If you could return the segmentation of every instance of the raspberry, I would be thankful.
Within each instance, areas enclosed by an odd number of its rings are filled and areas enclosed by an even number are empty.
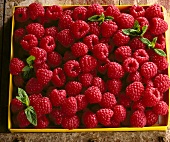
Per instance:
[[[146,88],[146,90],[144,92],[143,97],[143,101],[144,105],[148,107],[152,107],[156,105],[160,100],[160,93],[157,88],[149,87],[151,88]]]
[[[41,92],[43,88],[42,84],[40,84],[36,78],[33,78],[29,79],[29,80],[26,85],[25,88],[27,93],[30,94],[37,94]]]
[[[16,87],[23,87],[24,81],[24,80],[21,74],[13,76],[14,83]]]
[[[117,46],[121,46],[125,45],[130,41],[130,37],[129,36],[124,34],[121,30],[119,30],[114,34],[113,39],[113,43]]]
[[[34,63],[39,64],[41,64],[47,60],[47,52],[45,50],[38,47],[33,47],[30,51],[29,53],[31,53],[29,54],[35,57]]]
[[[145,49],[146,45],[139,39],[141,38],[136,37],[134,38],[130,41],[129,45],[132,50],[132,51],[136,51],[138,49]]]
[[[79,80],[83,87],[89,87],[91,84],[93,79],[93,75],[89,73],[84,73],[79,75]]]
[[[29,35],[25,35],[20,42],[21,45],[23,49],[28,50],[29,50],[33,47],[36,47],[38,45],[38,41],[35,35],[31,34],[27,34]]]
[[[116,95],[118,95],[120,92],[122,88],[122,82],[118,79],[111,79],[113,80],[108,80],[106,84],[107,86],[108,91],[113,94]]]
[[[155,124],[158,120],[158,115],[156,114],[151,110],[147,110],[145,113],[146,119],[146,126],[151,126]]]
[[[83,110],[87,107],[88,103],[86,99],[85,95],[78,95],[75,97],[77,101],[77,111],[79,111]]]
[[[87,101],[91,104],[97,103],[101,102],[102,96],[101,92],[99,88],[95,86],[92,86],[90,87],[86,90],[84,94],[86,97]]]
[[[79,123],[80,123],[78,116],[74,115],[75,116],[64,116],[61,123],[62,127],[66,129],[75,129],[79,127]]]
[[[103,109],[99,109],[96,114],[97,116],[98,122],[105,126],[109,126],[111,123],[111,119],[114,113],[111,109],[105,109],[107,108]]]
[[[144,17],[138,17],[134,20],[137,20],[140,26],[140,30],[142,30],[142,27],[147,26],[149,27],[149,21]],[[148,30],[147,29],[147,31],[148,31]],[[149,40],[150,40],[150,39],[149,38]]]
[[[93,4],[89,6],[88,5],[87,12],[87,16],[88,18],[94,15],[101,15],[104,11],[103,7],[99,4]]]
[[[111,120],[111,125],[110,123],[109,127],[114,128],[120,127],[120,122],[116,122],[112,117]]]
[[[37,20],[37,22],[44,26],[48,25],[49,24],[51,23],[49,22],[53,22],[44,15],[43,17],[39,17]]]
[[[108,67],[107,74],[109,78],[119,79],[123,77],[124,76],[124,72],[123,68],[119,63],[115,62],[110,62],[109,64],[108,62]]]
[[[39,64],[34,64],[33,67],[34,67],[34,71],[37,72],[38,69],[49,69],[49,66],[44,62]]]
[[[68,47],[72,45],[74,43],[74,39],[72,35],[70,30],[68,29],[67,29],[60,31],[57,35],[57,39],[64,47]]]
[[[33,94],[29,95],[30,106],[34,106],[34,105],[38,99],[42,98],[42,96],[39,92],[39,94]]]
[[[139,64],[136,59],[135,59],[131,57],[130,57],[126,59],[125,59],[123,63],[123,67],[125,71],[131,73],[136,72],[139,67]]]
[[[64,65],[64,70],[67,76],[70,77],[77,77],[79,74],[81,70],[81,69],[79,64],[80,63],[75,60],[69,60],[71,61],[67,61]]]
[[[118,98],[119,96],[118,100],[118,104],[119,104],[125,107],[125,108],[130,107],[131,103],[131,101],[129,97],[124,94],[119,94]]]
[[[86,20],[87,16],[87,9],[86,8],[82,6],[80,6],[76,7],[73,11],[73,12],[72,16],[75,21],[78,20]]]
[[[79,94],[80,94],[80,93],[82,89],[82,84],[79,82],[73,81],[69,81],[71,82],[67,82],[66,86],[65,84],[65,89],[67,93],[68,96],[75,96]]]
[[[76,57],[80,57],[86,55],[88,51],[88,46],[85,44],[81,42],[77,42],[79,43],[74,43],[72,47],[71,48],[72,54]]]
[[[41,117],[37,119],[37,126],[34,128],[38,129],[42,129],[48,127],[49,123],[49,121],[45,115],[43,116],[41,116]]]
[[[112,37],[115,32],[117,31],[118,27],[115,22],[111,21],[106,21],[102,23],[101,26],[101,35],[104,37]]]
[[[153,82],[151,79],[142,78],[144,79],[142,80],[144,85],[145,85],[145,88],[154,87]]]
[[[62,68],[57,68],[53,70],[53,75],[51,80],[53,84],[57,87],[61,87],[65,84],[66,80],[66,77],[64,72]]]
[[[157,67],[155,63],[151,62],[145,62],[141,67],[140,71],[141,75],[147,79],[149,79],[153,77],[157,74]]]
[[[164,33],[168,30],[168,26],[167,22],[160,18],[154,18],[150,21],[150,25],[153,25],[149,27],[151,28],[149,29],[151,33],[155,35],[159,35]]]
[[[51,27],[45,28],[45,36],[52,36],[54,39],[55,40],[57,36],[58,31],[57,27],[53,26]]]
[[[142,99],[139,100],[134,102],[133,103],[132,107],[131,107],[133,111],[138,111],[136,110],[143,111],[145,110],[145,107]]]
[[[21,73],[23,68],[25,67],[23,66],[25,66],[23,61],[22,61],[18,58],[12,58],[12,60],[10,62],[9,69],[11,74],[13,75],[17,75]]]
[[[73,12],[73,10],[67,9],[63,11],[63,15],[68,15],[72,16]]]
[[[29,18],[28,9],[25,7],[20,7],[16,9],[14,13],[15,20],[18,22],[26,22]]]
[[[132,15],[125,13],[121,13],[117,19],[116,20],[117,24],[120,29],[124,29],[131,28],[134,26],[134,17]]]
[[[82,57],[81,57],[79,62],[80,64],[81,69],[83,73],[87,73],[93,71],[97,66],[97,60],[93,57],[90,55],[86,55]]]
[[[51,36],[46,36],[42,38],[39,44],[40,48],[44,49],[47,53],[50,52],[52,52],[55,48],[56,46],[54,38]]]
[[[107,108],[111,109],[115,106],[117,102],[115,96],[111,93],[107,92],[102,95],[102,99],[100,103],[100,106],[103,108]]]
[[[74,22],[71,16],[69,15],[65,15],[61,16],[60,20],[59,18],[58,26],[60,30],[69,29],[70,29],[72,25]]]
[[[132,73],[130,73],[127,78],[127,82],[130,83],[137,81],[140,82],[142,81],[142,77],[138,71]]]
[[[49,114],[49,117],[52,122],[56,125],[60,125],[62,121],[63,115],[63,114],[60,109],[56,108],[53,108],[52,112]]]
[[[155,49],[156,48],[164,50],[165,49],[166,41],[165,43],[165,38],[163,34],[157,36],[157,40],[155,45]]]
[[[166,102],[162,101],[159,101],[156,106],[153,107],[153,112],[158,115],[166,115],[168,112],[168,104],[167,106]]]
[[[45,16],[49,19],[54,20],[58,20],[62,14],[63,9],[62,11],[62,9],[63,8],[57,5],[52,5],[54,6],[48,6],[46,9]]]
[[[117,18],[121,13],[119,9],[119,8],[114,5],[109,5],[106,9],[104,13],[105,16],[111,16],[115,19],[117,19]]]
[[[61,109],[62,107],[62,112],[63,112],[65,116],[72,116],[76,114],[77,110],[77,101],[75,97],[69,97],[67,98],[66,98],[62,104]]]
[[[147,30],[143,37],[146,38],[151,41],[153,40],[153,35],[148,31]],[[151,49],[151,51],[152,51],[152,50]]]
[[[161,92],[159,93],[164,93],[165,92],[169,89],[170,85],[170,80],[168,76],[169,75],[162,74],[160,74],[155,77],[154,82],[153,82],[155,87],[159,89],[158,90]]]
[[[97,36],[101,35],[100,34],[100,29],[99,22],[88,22],[88,24],[90,28],[89,33],[91,34],[95,34]]]
[[[107,63],[102,61],[98,61],[97,64],[97,71],[102,74],[106,74],[107,68],[108,68],[108,64]]]
[[[134,6],[131,6],[129,10],[130,10],[130,16],[131,14],[134,18],[141,17],[145,16],[145,10],[142,6],[136,5],[132,5]]]
[[[61,90],[53,89],[49,95],[50,100],[53,106],[57,107],[61,105],[64,101],[64,100],[66,97],[66,91],[65,90]]]
[[[154,4],[150,6],[146,9],[145,13],[145,17],[148,19],[151,19],[155,17],[157,17],[162,18],[163,16],[162,9],[161,11],[161,6],[157,4]]]
[[[138,110],[134,112],[131,116],[130,120],[131,126],[136,127],[144,127],[146,124],[146,117],[143,111],[140,111]]]
[[[131,57],[132,52],[130,47],[128,46],[121,46],[117,48],[114,53],[115,55],[115,59],[120,62],[122,62],[129,57]]]
[[[135,81],[135,82],[132,83],[126,87],[126,95],[129,96],[132,101],[138,101],[141,97],[142,96],[144,91],[144,87],[142,83],[140,82]]]
[[[20,42],[22,39],[26,34],[26,33],[25,29],[21,28],[17,29],[14,31],[14,40],[16,43],[20,43]]]
[[[98,87],[100,89],[101,93],[104,93],[106,91],[105,82],[101,79],[103,78],[98,77],[94,77],[92,81],[92,84],[90,85]]]
[[[16,98],[12,99],[12,100],[10,104],[11,109],[12,113],[17,113],[25,108],[24,107],[24,106],[21,101]]]
[[[42,38],[43,37],[45,33],[45,29],[44,28],[41,24],[37,23],[33,23],[29,24],[26,28],[28,34],[32,34],[36,36],[38,40]]]
[[[53,75],[53,72],[51,70],[43,69],[38,69],[36,73],[36,75],[38,82],[44,86],[48,84],[50,82]]]
[[[84,124],[86,128],[93,128],[97,127],[98,123],[98,122],[96,114],[95,114],[92,112],[88,111],[84,113],[82,118],[83,124]]]
[[[149,61],[149,56],[145,50],[143,49],[140,49],[136,50],[133,54],[133,58],[137,60],[137,62],[141,65],[145,62]]]
[[[19,122],[19,127],[22,128],[24,128],[28,126],[29,124],[30,126],[30,123],[27,118],[24,110],[20,111],[17,115],[17,119],[16,117],[18,124]]]
[[[47,61],[48,65],[52,68],[56,68],[58,66],[62,63],[62,56],[57,52],[54,51],[47,54]]]
[[[75,21],[71,26],[71,29],[73,36],[77,39],[83,38],[85,36],[87,36],[85,35],[89,32],[90,28],[88,24],[84,21],[80,20]]]
[[[120,105],[116,105],[116,107],[115,105],[113,109],[112,109],[114,113],[112,118],[117,122],[121,122],[125,120],[126,116],[126,108],[125,110],[124,106]]]

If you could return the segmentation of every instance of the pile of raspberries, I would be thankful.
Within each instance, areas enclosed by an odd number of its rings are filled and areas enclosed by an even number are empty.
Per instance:
[[[14,37],[14,57],[11,59],[9,69],[13,77],[14,90],[11,105],[12,118],[14,127],[23,128],[63,128],[67,129],[86,128],[104,128],[127,127],[147,127],[158,123],[158,118],[168,116],[168,105],[170,81],[168,74],[168,64],[166,54],[166,50],[165,33],[168,29],[168,25],[164,18],[161,6],[157,4],[143,7],[138,5],[130,6],[120,10],[115,5],[102,6],[98,4],[94,4],[87,6],[75,6],[64,8],[58,5],[48,6],[43,6],[38,3],[33,3],[26,7],[19,7],[15,9],[14,17],[15,21]]]

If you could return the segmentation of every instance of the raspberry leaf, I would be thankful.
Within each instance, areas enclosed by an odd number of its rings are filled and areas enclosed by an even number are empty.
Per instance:
[[[29,79],[32,75],[33,70],[33,66],[26,66],[22,69],[23,73],[24,79]]]
[[[27,94],[22,88],[18,88],[18,95],[20,96],[16,96],[17,99],[27,106],[29,106],[30,102]]]
[[[154,48],[157,40],[157,37],[153,38],[153,39],[151,43]]]
[[[128,35],[132,34],[130,33],[130,29],[122,29],[122,32],[127,35]]]
[[[146,38],[142,38],[144,37],[140,38],[140,40],[150,48],[152,48],[152,43]]]
[[[158,55],[166,57],[166,53],[162,50],[160,49],[154,48],[154,50]]]
[[[147,30],[148,28],[148,26],[146,25],[142,27],[142,31],[141,35],[143,38],[143,36]]]
[[[87,19],[90,21],[97,21],[100,17],[100,15],[94,15],[90,17]]]
[[[105,20],[112,20],[115,19],[111,16],[107,16],[106,15]]]
[[[140,26],[138,21],[136,20],[135,20],[133,28],[134,29],[138,32],[140,32]]]
[[[33,107],[31,106],[30,106],[26,108],[25,111],[26,116],[29,122],[35,126],[37,126],[37,118],[36,113]]]
[[[29,66],[32,66],[33,62],[35,59],[35,57],[31,55],[32,56],[29,56],[26,60],[26,61]]]

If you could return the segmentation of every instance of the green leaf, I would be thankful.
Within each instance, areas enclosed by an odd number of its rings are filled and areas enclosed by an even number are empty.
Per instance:
[[[112,20],[115,19],[111,16],[107,16],[106,15],[105,20]]]
[[[132,34],[130,33],[130,29],[122,29],[122,32],[127,35],[128,35]]]
[[[163,56],[164,56],[165,58],[166,54],[163,50],[155,48],[154,49],[154,50],[158,55]]]
[[[148,46],[151,46],[152,45],[150,41],[146,38],[142,38],[144,37],[140,38],[141,41]]]
[[[26,66],[21,70],[23,71],[23,75],[24,79],[29,79],[31,77],[33,70],[33,66]]]
[[[22,88],[18,88],[18,96],[16,96],[17,99],[21,101],[21,102],[27,106],[29,106],[30,102],[27,94]]]
[[[130,33],[132,34],[132,33],[136,34],[137,30],[134,29],[130,29]]]
[[[138,21],[136,20],[135,20],[133,28],[134,29],[138,32],[140,32],[140,26]]]
[[[157,41],[157,37],[153,38],[152,43],[151,41],[153,48],[154,48]]]
[[[22,70],[24,72],[30,71],[30,67],[29,66],[25,66]]]
[[[148,25],[146,25],[142,27],[142,31],[141,36],[143,36],[146,32],[148,28]]]
[[[100,17],[100,15],[94,15],[90,17],[87,19],[90,21],[98,21],[98,20]]]
[[[26,108],[25,111],[26,116],[29,122],[35,126],[37,126],[37,116],[35,111],[33,107],[31,106],[30,106]]]
[[[33,62],[35,59],[35,57],[31,55],[32,56],[29,56],[26,60],[26,61],[29,66],[32,66]]]

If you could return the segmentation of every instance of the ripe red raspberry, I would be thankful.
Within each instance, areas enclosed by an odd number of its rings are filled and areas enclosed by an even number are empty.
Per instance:
[[[13,76],[13,80],[16,87],[23,87],[24,83],[24,80],[21,74]]]
[[[143,49],[140,49],[136,50],[133,54],[133,59],[134,57],[141,66],[144,62],[150,61],[149,60],[149,56],[145,50]]]
[[[107,108],[111,109],[115,106],[117,102],[115,97],[112,93],[108,92],[107,92],[102,95],[102,99],[100,103],[99,103],[102,108]]]
[[[74,60],[69,60],[71,61],[67,61],[64,65],[64,70],[67,76],[70,77],[77,77],[79,74],[81,70],[80,66],[78,61]]]
[[[153,40],[153,35],[149,32],[151,31],[146,31],[146,33],[142,36],[145,38],[146,38],[151,41]],[[151,49],[151,51],[152,51],[152,50]]]
[[[136,59],[135,59],[131,57],[130,57],[126,59],[125,59],[123,63],[123,67],[125,71],[131,73],[136,72],[139,67],[139,64]]]
[[[128,46],[121,46],[117,48],[114,53],[115,55],[115,59],[120,62],[122,62],[129,57],[131,57],[132,52],[130,47]]]
[[[43,36],[52,36],[54,39],[55,41],[57,36],[58,31],[57,27],[53,26],[51,27],[45,28],[45,35]]]
[[[53,6],[49,6],[46,8],[45,15],[48,19],[54,20],[58,20],[62,14],[63,9],[62,11],[62,9],[63,8],[57,5],[51,5]]]
[[[132,51],[136,51],[138,49],[145,49],[146,45],[147,44],[145,44],[141,41],[139,37],[137,37],[133,38],[130,42],[129,45],[132,50]]]
[[[88,24],[90,28],[89,33],[91,34],[95,34],[96,36],[100,36],[100,29],[99,22],[88,22]]]
[[[156,48],[164,50],[165,49],[166,41],[165,43],[165,38],[163,34],[157,36],[157,40],[155,45],[155,49]]]
[[[14,17],[17,22],[26,22],[29,18],[28,9],[25,7],[20,7],[16,9],[14,13]]]
[[[147,26],[148,26],[149,29],[149,21],[144,17],[138,17],[134,20],[137,20],[140,26],[140,30],[142,30],[142,27]],[[148,29],[147,30],[148,32]],[[149,38],[149,40],[150,40],[150,39]]]
[[[27,34],[29,35],[25,35],[20,42],[21,45],[23,49],[28,50],[29,50],[33,47],[39,46],[38,45],[38,41],[35,35],[31,34]]]
[[[65,99],[61,106],[62,111],[65,116],[72,116],[76,114],[77,110],[77,101],[75,97],[69,97]]]
[[[156,114],[151,110],[147,110],[146,112],[145,110],[146,122],[146,126],[151,126],[155,124],[158,120],[158,115]]]
[[[91,85],[94,86],[98,87],[100,89],[101,93],[104,93],[106,90],[105,82],[101,79],[103,78],[98,77],[94,77],[92,81]]]
[[[130,121],[131,126],[136,127],[144,127],[146,124],[146,117],[143,111],[140,111],[139,110],[135,111],[131,116]]]
[[[170,80],[168,76],[169,75],[162,74],[160,74],[155,77],[154,82],[153,82],[155,87],[159,89],[158,90],[161,92],[159,93],[164,93],[165,92],[169,89],[170,85]]]
[[[67,29],[60,31],[57,35],[57,39],[64,47],[68,47],[72,45],[74,43],[74,39],[72,35],[70,30],[68,29]]]
[[[63,15],[68,15],[72,16],[73,12],[73,10],[69,9],[67,9],[63,11]]]
[[[104,12],[104,8],[99,4],[95,3],[97,4],[93,4],[89,6],[88,5],[87,12],[87,16],[88,18],[94,15],[100,15]]]
[[[82,117],[83,124],[84,124],[86,128],[96,128],[98,124],[98,122],[96,114],[90,111],[87,111],[86,113],[85,111]]]
[[[35,20],[40,17],[43,17],[45,13],[45,10],[43,6],[39,3],[34,2],[36,3],[31,3],[28,8],[29,15],[32,20]]]
[[[142,111],[146,110],[145,109],[144,103],[142,99],[139,100],[134,102],[133,101],[132,107],[131,107],[133,111],[138,111],[136,110]]]
[[[153,18],[152,20],[151,18],[150,25],[153,25],[149,27],[151,28],[149,29],[151,33],[155,35],[159,35],[164,33],[168,30],[168,26],[167,22],[160,18]]]
[[[87,18],[87,9],[86,8],[82,6],[80,6],[76,7],[73,11],[73,12],[72,16],[75,21],[78,20],[86,20]]]
[[[80,120],[79,120],[78,116],[74,115],[75,116],[64,116],[62,120],[61,124],[64,129],[75,129],[79,127]]]
[[[86,90],[84,94],[86,97],[87,101],[91,104],[97,103],[101,102],[102,96],[101,92],[99,88],[95,86],[92,86],[90,87]]]
[[[126,116],[126,110],[123,105],[116,105],[116,107],[115,105],[113,109],[112,109],[114,113],[112,118],[117,122],[121,122],[125,120]]]
[[[111,109],[104,108],[106,109],[99,109],[96,114],[97,116],[97,118],[98,122],[105,126],[109,126],[111,123],[111,119],[114,113]]]
[[[12,100],[10,104],[11,109],[12,113],[17,113],[25,108],[24,107],[24,106],[21,101],[16,98],[12,99]]]
[[[14,31],[14,40],[16,43],[20,43],[20,42],[22,39],[26,34],[26,33],[25,29],[21,28],[17,29]]]
[[[132,83],[126,87],[126,95],[129,96],[132,101],[138,101],[142,96],[144,91],[144,87],[142,83],[140,82],[136,82],[138,81]]]
[[[84,74],[80,74],[79,77],[79,81],[82,85],[84,87],[89,87],[91,84],[93,79],[93,75],[90,73],[82,73]]]
[[[57,107],[61,105],[64,101],[66,98],[66,91],[65,90],[61,90],[53,89],[49,95],[50,100],[52,104],[52,106]]]
[[[155,63],[151,62],[145,62],[141,67],[140,71],[141,75],[147,79],[149,79],[153,77],[157,74],[157,67]]]
[[[75,97],[77,101],[77,111],[79,111],[83,110],[87,107],[88,103],[86,98],[85,95],[78,95]]]
[[[166,102],[162,101],[159,101],[156,106],[153,107],[153,112],[158,115],[166,115],[167,114],[169,110],[168,111],[168,106]]]
[[[21,128],[24,128],[28,126],[29,124],[30,126],[30,123],[27,118],[24,110],[20,111],[17,115],[17,119],[16,117],[19,127]]]
[[[79,39],[85,37],[88,32],[89,32],[90,28],[88,24],[84,21],[80,20],[78,20],[74,22],[71,26],[71,31],[73,35],[76,39]]]
[[[108,62],[108,67],[107,74],[109,78],[118,79],[122,78],[124,76],[124,72],[123,68],[119,63],[115,62],[110,62],[109,64]]]
[[[82,57],[81,57],[79,62],[80,64],[81,69],[83,73],[87,73],[92,71],[96,68],[97,64],[97,60],[93,57],[90,55],[86,55]]]
[[[51,80],[53,84],[57,87],[61,87],[65,84],[66,80],[66,77],[64,72],[62,68],[57,68],[53,70],[53,75]]]
[[[95,57],[100,60],[105,61],[106,61],[109,53],[108,49],[106,45],[107,44],[102,43],[98,43],[100,44],[96,44],[93,48],[93,51],[92,51]]]
[[[130,10],[130,16],[131,14],[134,18],[141,17],[145,16],[145,10],[142,6],[136,5],[132,5],[134,6],[131,6],[129,10]]]
[[[85,44],[81,42],[77,42],[76,44],[75,42],[71,48],[72,54],[76,57],[80,57],[86,55],[88,51],[88,46]]]
[[[42,38],[39,44],[40,48],[44,49],[47,53],[50,52],[52,52],[55,48],[56,46],[54,38],[51,36],[46,36]]]
[[[69,81],[71,82],[67,82],[66,86],[65,84],[65,89],[67,93],[68,96],[75,96],[79,94],[80,94],[80,93],[82,89],[82,84],[80,82],[74,81]]]
[[[149,79],[143,78],[142,81],[145,87],[145,88],[154,87],[152,79]]]
[[[116,96],[117,95],[119,94],[122,88],[122,84],[121,80],[117,79],[111,79],[113,80],[108,80],[106,84],[108,91]]]
[[[63,116],[63,115],[62,111],[58,108],[53,108],[53,109],[49,115],[50,120],[56,125],[61,125],[62,120]]]
[[[49,121],[45,115],[41,116],[41,117],[37,119],[37,126],[35,126],[36,129],[40,129],[47,128],[49,124]]]
[[[114,22],[110,20],[108,21],[104,21],[101,25],[101,35],[104,37],[112,37],[115,32],[117,31],[118,27],[115,22]]]
[[[106,9],[104,13],[105,16],[111,16],[115,19],[117,19],[117,18],[121,13],[119,9],[119,8],[114,5],[109,5]]]
[[[29,80],[26,85],[25,88],[27,93],[30,94],[37,94],[41,92],[43,88],[42,84],[40,84],[36,78],[33,78],[29,79]]]
[[[111,120],[111,125],[110,123],[109,127],[114,128],[120,127],[120,122],[116,122],[112,117]]]
[[[129,73],[129,74],[126,81],[129,83],[135,82],[136,81],[141,82],[142,81],[142,77],[138,71],[135,72],[131,73]]]
[[[47,54],[47,61],[48,65],[52,68],[56,68],[58,66],[62,63],[62,56],[57,52],[54,51]]]
[[[37,64],[41,64],[47,60],[47,52],[45,50],[38,47],[33,47],[30,51],[29,53],[31,53],[29,54],[35,57],[34,63]]]
[[[39,92],[39,94],[33,94],[29,95],[30,106],[33,106],[36,102],[38,99],[42,98],[42,96]]]
[[[11,74],[13,75],[17,75],[21,73],[23,68],[24,68],[25,65],[23,61],[18,58],[12,58],[12,60],[10,62],[9,69]]]
[[[38,40],[42,38],[43,37],[45,33],[45,29],[44,28],[41,24],[37,23],[33,23],[29,24],[26,28],[28,34],[32,34],[36,36]]]
[[[113,39],[113,43],[117,46],[121,46],[125,45],[130,41],[130,37],[129,36],[124,34],[122,31],[123,30],[119,30],[114,34]]]
[[[59,29],[62,30],[66,29],[70,29],[72,25],[74,22],[71,16],[72,15],[64,15],[60,17],[58,24]]]
[[[157,88],[149,87],[151,88],[146,88],[146,90],[144,92],[143,97],[143,101],[144,105],[148,107],[152,107],[156,105],[160,100],[160,93]]]
[[[34,71],[37,72],[38,69],[49,69],[49,65],[48,67],[47,63],[44,62],[39,64],[34,64],[33,67],[34,67]]]
[[[118,99],[118,104],[119,104],[125,107],[126,108],[131,106],[131,101],[129,97],[127,95],[123,94],[119,94]]]
[[[151,19],[155,17],[163,18],[163,14],[161,8],[161,6],[157,4],[154,4],[150,6],[146,9],[145,14],[145,16],[147,19]]]

